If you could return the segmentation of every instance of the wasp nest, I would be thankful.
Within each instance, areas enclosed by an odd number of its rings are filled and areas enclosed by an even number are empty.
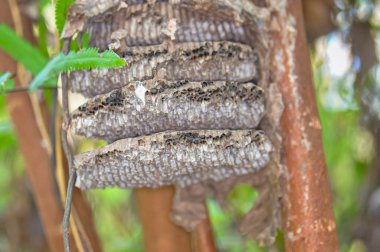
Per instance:
[[[263,131],[256,130],[265,112],[264,92],[260,85],[263,60],[263,44],[257,31],[258,23],[248,15],[243,15],[238,19],[229,6],[215,1],[203,5],[196,1],[137,1],[120,1],[93,16],[89,15],[81,27],[82,31],[90,31],[90,45],[98,47],[102,50],[113,49],[126,60],[127,66],[123,68],[71,72],[69,79],[72,90],[90,99],[71,114],[70,130],[76,134],[104,139],[112,143],[104,147],[75,156],[73,165],[78,174],[77,186],[85,189],[117,186],[125,188],[138,187],[155,187],[171,184],[183,187],[203,181],[218,181],[231,177],[255,172],[263,168],[270,161],[271,143]]]

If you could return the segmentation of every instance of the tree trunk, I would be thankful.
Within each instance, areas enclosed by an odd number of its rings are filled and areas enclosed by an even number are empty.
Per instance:
[[[327,174],[325,159],[323,150],[321,125],[318,117],[313,86],[310,61],[308,53],[304,27],[301,0],[288,1],[286,10],[278,11],[277,21],[280,25],[279,33],[274,38],[274,47],[278,51],[283,53],[283,62],[274,63],[284,68],[284,72],[280,74],[281,78],[277,80],[278,86],[281,93],[285,107],[281,119],[281,125],[283,133],[283,161],[287,168],[289,175],[287,187],[287,196],[283,202],[283,227],[285,235],[286,251],[298,252],[307,251],[313,252],[322,251],[339,251],[336,230],[336,226],[333,213],[331,195]],[[289,29],[288,25],[293,25],[293,20],[295,30]],[[279,66],[275,68],[281,71]]]

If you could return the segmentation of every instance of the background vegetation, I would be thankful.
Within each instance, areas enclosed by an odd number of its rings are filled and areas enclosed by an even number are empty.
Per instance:
[[[379,125],[380,115],[380,81],[378,75],[379,68],[375,57],[369,57],[366,52],[373,56],[378,54],[376,49],[380,36],[380,4],[376,1],[362,0],[360,1],[336,1],[330,17],[335,28],[318,38],[311,38],[310,47],[318,105],[323,127],[323,141],[334,198],[334,208],[342,251],[358,252],[365,251],[365,246],[371,247],[369,239],[377,229],[376,223],[380,221],[370,214],[379,209],[380,201],[378,191],[379,179],[377,175],[380,169],[378,144],[380,137]],[[5,96],[0,95],[0,251],[42,251],[47,249],[23,167],[23,161],[12,126],[6,111]],[[141,230],[139,226],[133,195],[130,190],[109,189],[92,191],[87,194],[92,206],[97,228],[105,251],[142,251]],[[257,196],[256,191],[243,185],[231,192],[227,208],[222,210],[211,198],[208,202],[216,239],[221,251],[235,252],[233,251],[268,251],[258,247],[254,241],[244,239],[236,231],[239,219],[251,206]],[[47,56],[54,54],[55,47],[46,42],[57,36],[54,24],[53,5],[48,1],[40,1],[38,21],[35,27],[39,39],[40,51]],[[374,46],[368,46],[368,41],[361,42],[358,38],[365,37],[367,33]],[[281,251],[281,245],[276,245],[276,249]],[[281,234],[277,243],[281,244]],[[46,37],[42,40],[44,31]],[[50,97],[47,91],[46,98]],[[355,30],[359,25],[361,29]],[[81,148],[90,147],[85,145]]]

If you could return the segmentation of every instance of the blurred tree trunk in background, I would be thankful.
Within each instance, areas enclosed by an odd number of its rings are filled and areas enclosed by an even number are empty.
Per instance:
[[[360,68],[357,73],[355,83],[355,89],[361,111],[361,125],[367,129],[371,133],[374,140],[374,156],[367,177],[363,182],[360,194],[360,211],[353,229],[354,237],[362,240],[365,244],[368,251],[378,251],[380,247],[380,241],[379,237],[380,231],[380,192],[379,188],[380,180],[380,122],[379,113],[380,107],[376,106],[376,100],[378,100],[380,94],[378,85],[375,78],[371,77],[371,70],[378,62],[376,55],[376,48],[375,39],[372,33],[374,32],[368,20],[372,17],[368,16],[366,20],[360,20],[356,19],[351,26],[349,37],[352,47],[351,46],[352,55],[360,60]]]
[[[337,28],[333,22],[334,10],[335,5],[334,0],[303,0],[303,9],[305,26],[307,38],[309,42],[313,42],[319,37],[323,36],[329,33]]]
[[[380,247],[380,240],[378,239],[380,232],[380,204],[380,192],[379,188],[380,180],[380,127],[379,108],[374,107],[375,101],[379,99],[379,92],[376,86],[376,79],[371,72],[378,63],[376,52],[376,46],[374,34],[377,28],[372,25],[370,21],[373,17],[375,11],[376,5],[375,1],[350,1],[341,1],[340,5],[344,5],[344,9],[340,12],[346,19],[344,24],[349,28],[346,37],[347,43],[351,44],[351,53],[353,57],[360,61],[359,66],[356,70],[355,91],[356,97],[360,107],[361,126],[370,132],[374,141],[374,156],[366,178],[362,183],[359,198],[359,207],[360,211],[353,227],[353,238],[363,241],[368,251],[377,251]],[[319,36],[323,36],[333,31],[338,31],[344,33],[337,25],[337,20],[333,21],[338,12],[337,8],[333,0],[303,0],[307,33],[309,42],[314,42]],[[365,14],[359,12],[360,4],[366,5]]]

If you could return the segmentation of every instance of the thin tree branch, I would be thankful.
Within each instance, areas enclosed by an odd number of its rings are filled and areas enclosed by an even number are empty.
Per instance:
[[[7,90],[3,93],[14,93],[29,92],[30,90],[26,87],[14,87],[14,88],[10,90]],[[42,90],[55,90],[60,88],[58,87],[42,86],[41,86],[37,89]]]

